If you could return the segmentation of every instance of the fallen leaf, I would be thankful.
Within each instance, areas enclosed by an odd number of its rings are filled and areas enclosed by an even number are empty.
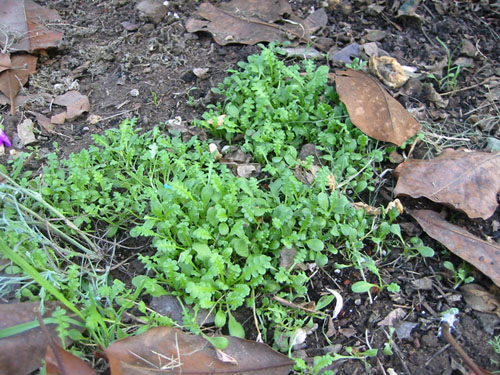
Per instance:
[[[6,53],[0,53],[0,72],[5,71],[3,70],[11,69],[12,65],[11,64],[10,55]]]
[[[77,91],[71,90],[62,95],[58,96],[53,100],[55,104],[67,107],[67,112],[66,119],[70,121],[76,118],[81,115],[81,114],[90,110],[90,105],[89,100],[87,96],[83,95]]]
[[[357,43],[353,43],[349,45],[338,51],[329,52],[329,60],[335,63],[340,63],[344,64],[347,63],[351,63],[353,59],[360,56],[360,45]]]
[[[260,164],[259,164],[253,163],[255,164],[246,164],[237,166],[236,171],[238,177],[246,178],[250,178],[251,174],[255,172],[259,172],[261,168],[260,169]]]
[[[9,98],[11,106],[11,113],[15,115],[15,98],[20,89],[27,81],[30,74],[36,72],[36,67],[37,57],[26,54],[20,54],[18,55],[11,56],[11,68],[5,70],[0,73],[0,91],[4,93]]]
[[[61,112],[61,113],[51,116],[50,122],[53,124],[62,125],[66,120],[67,112]]]
[[[486,290],[480,285],[471,283],[463,285],[460,289],[468,306],[477,311],[488,313],[494,313],[500,317],[500,298]]]
[[[34,127],[33,121],[29,119],[25,119],[22,123],[18,124],[17,129],[18,135],[21,141],[22,145],[23,146],[24,146],[28,145],[37,141],[35,136],[33,132],[33,125]]]
[[[60,16],[56,10],[41,6],[30,0],[4,0],[0,1],[2,13],[2,29],[5,33],[0,33],[0,45],[3,49],[7,44],[9,51],[26,51],[30,52],[53,47],[57,47],[63,37],[63,33],[49,29],[44,25],[49,21],[55,21],[60,20]],[[15,42],[9,46],[8,35],[19,35]]]
[[[283,42],[289,40],[289,34],[318,47],[310,38],[312,32],[327,25],[327,15],[323,8],[313,13],[305,20],[301,20],[293,14],[290,4],[285,0],[233,0],[228,3],[223,3],[216,7],[209,3],[201,3],[195,15],[205,19],[189,18],[186,23],[186,31],[191,32],[205,31],[211,33],[215,41],[222,46],[231,43],[238,43],[251,45],[261,42],[269,41]],[[288,14],[293,22],[284,22],[283,17]]]
[[[396,196],[406,195],[414,198],[425,197],[433,201],[449,205],[458,210],[464,211],[471,218],[480,218],[487,219],[493,215],[497,207],[497,195],[500,191],[500,152],[494,153],[446,149],[441,155],[431,160],[409,160],[399,165],[395,170],[398,181],[394,192]]]
[[[402,308],[397,308],[393,310],[381,321],[377,323],[378,326],[394,326],[396,323],[398,321],[405,317],[406,313]]]
[[[336,89],[339,95],[340,99],[346,106],[348,113],[353,124],[370,137],[383,141],[391,142],[399,146],[406,140],[416,134],[420,128],[419,124],[404,108],[398,101],[393,98],[372,78],[368,75],[362,72],[353,70],[335,72]]]
[[[33,328],[15,335],[0,339],[0,373],[5,374],[13,374],[20,375],[29,374],[40,367],[46,351],[48,340],[40,328],[38,324],[35,310],[40,306],[39,302],[24,303],[0,304],[0,329],[11,327],[24,323],[33,322]],[[44,318],[50,317],[58,306],[63,307],[61,303],[49,301],[51,302],[45,302],[45,309]],[[47,324],[47,328],[52,335],[57,335],[55,324]]]
[[[466,230],[458,226],[451,224],[446,221],[436,212],[429,210],[417,210],[408,212],[414,218],[429,236],[443,244],[449,250],[456,255],[475,266],[479,270],[486,275],[491,278],[496,285],[500,287],[500,245],[494,243],[490,243],[476,237]]]
[[[54,341],[53,337],[50,337],[46,352],[45,360],[46,364],[46,375],[64,375],[68,374],[75,375],[97,375],[95,371],[84,361],[71,353],[65,350]]]
[[[49,118],[40,113],[36,112],[30,112],[31,114],[35,116],[38,123],[38,124],[48,132],[52,132],[54,125]]]
[[[381,209],[370,205],[366,203],[362,202],[352,202],[351,204],[354,208],[358,209],[362,209],[367,213],[365,214],[373,216],[378,215],[381,213]]]
[[[193,374],[237,374],[284,375],[289,374],[295,363],[287,357],[271,349],[267,345],[230,336],[223,336],[228,340],[229,344],[223,351],[231,361],[221,360],[215,348],[205,339],[201,336],[192,335],[171,327],[157,327],[137,336],[129,337],[119,340],[110,345],[105,351],[113,375],[150,375],[162,373]]]

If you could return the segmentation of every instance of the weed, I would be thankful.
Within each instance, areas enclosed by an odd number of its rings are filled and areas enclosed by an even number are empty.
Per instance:
[[[197,311],[201,308],[214,310],[216,327],[227,327],[232,335],[244,337],[245,329],[232,313],[243,306],[252,309],[263,340],[285,352],[289,350],[299,328],[310,326],[325,314],[305,312],[281,305],[272,296],[292,301],[305,300],[309,278],[308,267],[321,267],[334,262],[336,267],[356,267],[364,279],[353,289],[369,293],[372,286],[395,292],[398,285],[384,285],[375,260],[362,250],[368,248],[381,255],[390,236],[402,241],[400,229],[394,222],[396,209],[375,218],[350,204],[361,192],[372,191],[377,164],[390,152],[354,127],[336,93],[327,83],[328,67],[316,68],[310,60],[301,66],[286,66],[278,57],[280,50],[272,46],[251,57],[214,91],[224,94],[227,100],[211,107],[199,124],[229,142],[237,144],[236,138],[242,138],[241,147],[264,166],[265,178],[237,178],[226,166],[217,162],[209,151],[209,142],[166,135],[159,127],[143,134],[135,119],[123,121],[119,127],[94,136],[95,145],[60,161],[58,154],[49,154],[41,174],[35,176],[22,170],[25,154],[12,163],[9,177],[5,167],[0,166],[0,175],[7,182],[0,185],[2,215],[0,248],[4,257],[10,259],[11,282],[20,282],[19,298],[44,301],[55,298],[85,321],[86,336],[71,333],[90,346],[104,345],[135,331],[121,319],[127,310],[134,308],[137,317],[146,323],[135,332],[141,332],[156,324],[173,325],[173,321],[146,308],[143,297],[171,294]],[[147,272],[132,279],[130,287],[109,275],[114,253],[123,236],[147,243],[151,251],[137,253]],[[320,152],[321,166],[310,186],[295,178],[298,150],[306,143],[314,143]],[[364,361],[377,352],[373,349],[358,353],[346,347],[347,355],[317,357],[317,371],[338,358],[355,358]],[[185,309],[183,326],[196,333],[202,333],[192,314]],[[293,264],[285,268],[280,262],[281,252],[291,249],[295,253]],[[332,189],[329,178],[332,173],[342,189]],[[422,244],[413,244],[409,251],[424,253]],[[223,115],[224,123],[217,127],[217,118]],[[327,306],[320,299],[317,306]],[[375,277],[378,284],[369,283]]]
[[[441,46],[445,49],[447,57],[447,62],[446,73],[441,79],[437,78],[434,74],[429,74],[427,77],[432,79],[436,81],[439,87],[440,91],[447,90],[445,91],[451,92],[457,90],[457,83],[458,77],[461,71],[461,65],[453,65],[453,59],[455,52],[460,48],[460,44],[451,52],[449,48],[439,37],[435,37]]]
[[[151,88],[150,89],[151,96],[152,98],[152,102],[154,105],[157,109],[160,104],[160,102],[158,98],[158,94]]]
[[[347,63],[346,66],[348,68],[355,70],[361,70],[367,66],[367,62],[357,57],[353,59],[351,63]]]
[[[464,261],[463,261],[461,266],[457,268],[449,261],[443,261],[443,267],[452,272],[453,284],[454,284],[453,289],[455,289],[462,284],[466,284],[470,283],[474,281],[474,277],[470,276],[467,276],[470,271],[470,265]]]

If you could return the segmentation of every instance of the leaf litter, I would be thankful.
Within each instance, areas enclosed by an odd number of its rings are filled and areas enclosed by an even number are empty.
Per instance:
[[[500,191],[500,153],[491,153],[466,150],[459,150],[445,149],[441,155],[431,160],[409,160],[399,165],[395,170],[398,181],[394,192],[396,196],[406,195],[414,198],[425,197],[435,202],[446,204],[464,212],[471,218],[481,218],[486,219],[492,216],[498,206],[497,195]]]
[[[247,44],[251,45],[261,42],[283,42],[297,39],[320,49],[325,47],[313,41],[312,34],[320,28],[326,26],[327,16],[323,7],[303,20],[295,16],[288,1],[284,0],[233,0],[233,1],[215,6],[207,2],[201,3],[195,15],[205,20],[192,17],[186,22],[186,28],[189,33],[205,31],[210,33],[218,44],[225,45],[232,43]]]
[[[500,287],[500,245],[485,241],[475,236],[465,229],[450,223],[443,219],[437,212],[429,210],[416,210],[408,212],[420,225],[428,235],[441,243],[450,251],[473,265],[484,274],[490,277],[495,284]]]
[[[351,70],[339,71],[331,75],[335,82],[337,91],[341,100],[345,105],[352,123],[367,135],[378,140],[390,142],[400,146],[409,138],[415,135],[420,129],[420,125],[397,100],[392,97],[377,81],[361,71]]]

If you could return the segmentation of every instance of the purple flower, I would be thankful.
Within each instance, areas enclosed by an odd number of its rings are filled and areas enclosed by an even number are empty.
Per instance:
[[[5,145],[7,147],[11,147],[11,143],[8,137],[2,129],[0,129],[0,145]]]

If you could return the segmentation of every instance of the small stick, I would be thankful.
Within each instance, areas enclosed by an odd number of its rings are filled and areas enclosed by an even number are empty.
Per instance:
[[[477,365],[475,363],[467,354],[454,338],[450,331],[450,325],[445,322],[441,322],[441,329],[442,335],[445,339],[457,352],[470,369],[472,370],[475,375],[494,375],[490,372],[481,368]]]

